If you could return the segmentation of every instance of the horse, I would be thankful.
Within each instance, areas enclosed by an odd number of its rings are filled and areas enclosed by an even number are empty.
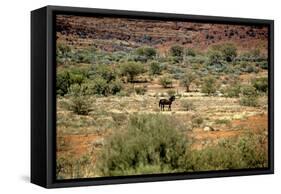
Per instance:
[[[164,110],[165,105],[168,105],[168,110],[172,111],[171,110],[171,106],[173,101],[175,101],[175,96],[171,96],[168,100],[166,99],[160,99],[159,104],[160,110],[163,111],[161,110],[165,111]]]

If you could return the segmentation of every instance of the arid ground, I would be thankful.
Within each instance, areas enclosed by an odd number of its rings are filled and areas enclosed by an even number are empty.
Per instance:
[[[268,29],[263,26],[247,26],[167,21],[86,17],[57,15],[57,178],[62,179],[143,174],[253,168],[267,167],[268,99],[268,74],[267,47]],[[160,110],[159,99],[168,99],[175,95],[175,99],[171,104],[171,111],[166,104],[164,111]]]

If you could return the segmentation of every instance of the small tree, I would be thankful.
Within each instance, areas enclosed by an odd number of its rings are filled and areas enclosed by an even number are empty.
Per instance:
[[[190,86],[192,82],[196,79],[196,77],[193,73],[189,72],[188,72],[186,73],[185,73],[182,77],[180,81],[180,84],[186,88],[186,92],[189,92],[190,90]]]
[[[128,81],[130,82],[134,82],[135,77],[140,74],[144,72],[145,72],[145,70],[142,64],[134,62],[128,62],[126,63],[121,65],[120,70],[121,68],[121,74],[124,76],[126,76]]]
[[[68,105],[68,109],[79,115],[86,115],[91,111],[90,106],[91,106],[91,102],[89,99],[88,93],[88,89],[87,84],[81,84],[83,85],[76,84],[72,84],[74,85],[71,85],[68,92],[70,96],[70,101]]]
[[[221,65],[222,63],[222,53],[220,51],[213,49],[209,49],[207,54],[208,58],[208,65]]]
[[[237,49],[234,44],[228,43],[227,43],[223,45],[222,44],[221,51],[225,61],[230,62],[234,60],[237,55]]]
[[[158,62],[154,61],[150,64],[150,73],[153,75],[159,74],[157,75],[161,74],[161,69],[162,71],[160,64]]]
[[[182,61],[183,59],[184,49],[183,47],[178,45],[175,45],[170,48],[170,53],[173,58],[172,57],[174,63],[175,62],[177,63]]]
[[[163,77],[161,77],[160,80],[159,79],[161,85],[165,88],[173,87],[172,86],[172,81],[169,77],[165,76]]]
[[[243,86],[241,89],[242,96],[240,100],[240,104],[244,106],[251,106],[255,107],[258,106],[257,92],[255,88],[256,87],[254,87],[250,85],[245,85],[247,86]]]
[[[207,93],[209,95],[214,94],[216,92],[217,84],[215,78],[211,76],[208,76],[210,77],[206,77],[203,81],[203,84],[201,89],[202,93]]]
[[[267,92],[268,90],[268,78],[266,77],[260,77],[262,78],[258,78],[254,80],[253,81],[252,83],[255,89],[260,92]]]
[[[182,57],[184,52],[184,51],[183,47],[178,45],[175,45],[170,48],[170,52],[173,57]]]

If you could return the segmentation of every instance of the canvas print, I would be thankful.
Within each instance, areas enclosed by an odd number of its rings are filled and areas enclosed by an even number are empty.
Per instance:
[[[85,178],[156,174],[188,173],[194,172],[267,168],[268,164],[268,27],[259,25],[223,24],[202,22],[109,17],[64,15],[56,15],[56,180],[65,180]]]

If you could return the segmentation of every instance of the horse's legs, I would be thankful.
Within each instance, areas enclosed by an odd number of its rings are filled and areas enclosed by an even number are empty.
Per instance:
[[[171,112],[171,105],[169,105],[169,109]]]

